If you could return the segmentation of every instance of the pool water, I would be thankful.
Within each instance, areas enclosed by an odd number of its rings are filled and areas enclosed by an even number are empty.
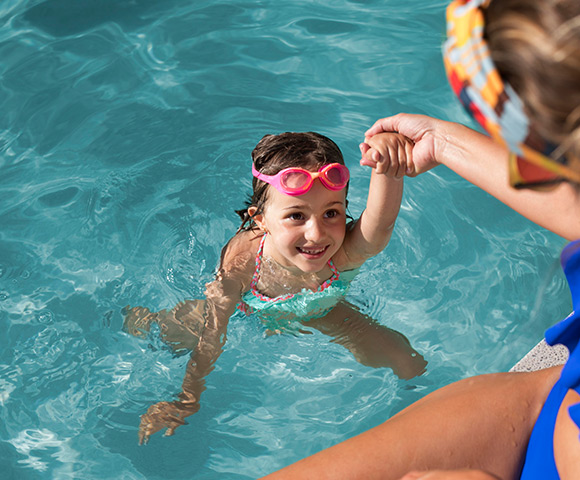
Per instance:
[[[153,436],[147,446],[137,446],[138,417],[152,404],[178,394],[188,355],[176,356],[154,335],[142,340],[122,332],[122,307],[139,304],[154,310],[170,308],[183,299],[201,298],[219,259],[220,250],[239,225],[235,213],[251,190],[250,151],[265,133],[314,130],[337,141],[352,172],[349,200],[351,214],[357,217],[365,206],[369,171],[359,166],[358,142],[375,119],[402,111],[423,113],[472,125],[447,86],[440,55],[444,29],[444,1],[338,0],[331,2],[218,1],[4,0],[0,6],[0,467],[4,479],[82,478],[87,479],[253,479],[377,425],[427,392],[468,375],[508,369],[540,339],[545,328],[570,312],[570,298],[556,258],[565,240],[538,228],[443,167],[408,181],[395,235],[387,249],[364,265],[349,292],[349,300],[381,323],[404,334],[429,363],[424,376],[401,381],[389,370],[364,367],[345,349],[321,334],[267,336],[262,323],[237,313],[230,322],[226,346],[206,384],[201,410],[171,437]]]

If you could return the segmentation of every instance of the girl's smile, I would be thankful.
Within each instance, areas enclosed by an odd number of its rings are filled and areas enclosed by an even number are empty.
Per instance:
[[[321,256],[325,253],[328,248],[329,247],[320,248],[322,249],[305,248],[297,247],[297,250],[301,253],[309,258],[315,259]]]

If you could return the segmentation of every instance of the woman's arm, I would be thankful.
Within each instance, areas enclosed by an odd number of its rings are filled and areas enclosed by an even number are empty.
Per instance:
[[[377,121],[365,134],[370,138],[381,132],[398,132],[412,140],[414,144],[410,163],[412,171],[411,176],[424,172],[440,164],[445,165],[470,182],[481,188],[530,220],[547,229],[570,240],[580,239],[580,194],[578,188],[568,183],[563,183],[549,192],[539,192],[527,189],[517,190],[511,187],[508,180],[508,153],[505,148],[486,136],[460,124],[444,121],[421,115],[399,114]]]

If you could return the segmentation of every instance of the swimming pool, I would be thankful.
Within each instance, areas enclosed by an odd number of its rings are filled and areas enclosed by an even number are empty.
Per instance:
[[[143,341],[122,332],[122,308],[129,304],[160,310],[187,298],[201,298],[205,283],[211,281],[221,248],[239,225],[234,213],[250,190],[249,153],[264,133],[315,130],[337,141],[351,170],[350,211],[357,217],[365,203],[369,172],[358,166],[358,145],[366,128],[377,118],[400,111],[419,112],[471,124],[447,86],[440,55],[446,1],[336,1],[329,5],[296,0],[290,2],[206,1],[7,0],[0,7],[0,327],[0,455],[3,478],[252,479],[374,426],[429,391],[464,376],[507,369],[539,340],[544,328],[569,313],[569,296],[554,253],[565,241],[540,229],[447,170],[442,168],[406,182],[405,198],[392,242],[384,253],[366,263],[350,289],[349,299],[386,326],[404,333],[429,362],[427,374],[412,380],[398,380],[391,372],[358,365],[350,353],[320,334],[267,336],[259,322],[237,315],[231,320],[225,350],[208,379],[201,410],[171,437],[153,436],[148,446],[137,446],[138,417],[154,402],[171,399],[179,389],[188,356],[175,356],[154,337]]]

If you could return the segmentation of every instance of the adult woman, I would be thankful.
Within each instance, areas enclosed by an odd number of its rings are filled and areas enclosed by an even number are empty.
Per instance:
[[[572,291],[575,312],[580,309],[580,108],[580,1],[570,0],[457,0],[448,7],[448,40],[445,46],[445,62],[451,85],[467,109],[491,135],[492,139],[460,125],[423,116],[402,114],[379,120],[367,133],[367,138],[383,131],[399,132],[415,142],[409,174],[414,176],[442,163],[533,221],[574,242],[564,249],[561,260]],[[460,479],[578,479],[580,470],[580,346],[580,314],[573,314],[546,332],[548,343],[563,343],[571,350],[567,365],[530,373],[503,373],[467,379],[434,392],[375,428],[274,474],[271,478]],[[362,145],[363,163],[375,160],[377,153],[366,143]],[[418,472],[437,468],[445,471]]]

